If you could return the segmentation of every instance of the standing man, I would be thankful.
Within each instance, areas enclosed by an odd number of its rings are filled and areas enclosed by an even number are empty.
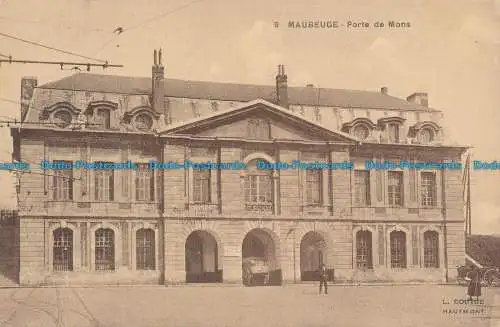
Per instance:
[[[321,264],[319,274],[320,279],[319,294],[321,294],[323,284],[324,286],[324,293],[327,294],[328,294],[328,286],[327,282],[328,276],[328,271],[325,265],[323,264]]]

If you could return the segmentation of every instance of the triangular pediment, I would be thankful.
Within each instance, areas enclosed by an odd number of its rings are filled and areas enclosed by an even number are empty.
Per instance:
[[[329,129],[313,122],[309,121],[287,109],[281,107],[264,100],[258,99],[227,110],[214,113],[209,116],[203,117],[177,124],[161,131],[160,135],[185,135],[205,137],[269,140],[323,141],[338,142],[344,142],[355,143],[356,139],[345,133]]]

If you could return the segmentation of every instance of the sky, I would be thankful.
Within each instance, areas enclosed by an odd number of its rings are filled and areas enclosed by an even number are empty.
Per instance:
[[[22,0],[0,0],[0,32],[86,56],[124,65],[122,69],[96,69],[92,72],[132,76],[150,76],[154,48],[162,48],[166,76],[172,78],[256,84],[273,84],[278,64],[285,64],[290,86],[312,84],[322,87],[368,90],[379,90],[381,86],[387,86],[391,95],[403,98],[414,92],[428,92],[430,106],[444,111],[446,121],[445,130],[455,142],[472,146],[473,159],[485,161],[500,160],[500,88],[500,0],[354,0],[347,2],[339,0],[261,0],[245,1],[211,0],[186,1],[176,0]],[[472,233],[500,234],[500,171],[472,171]],[[36,76],[41,84],[71,75],[75,71],[67,67],[43,65],[1,64],[0,69],[0,119],[19,119],[20,79],[24,76]],[[90,62],[89,60],[53,51],[0,36],[0,53],[17,59]],[[289,20],[328,20],[346,24],[350,21],[371,23],[369,28],[291,29],[287,27]],[[14,182],[8,172],[0,172],[0,207],[15,207]],[[8,127],[2,126],[0,130],[0,161],[11,161],[12,141]],[[391,21],[410,22],[410,28],[373,28],[374,21]],[[118,26],[125,30],[120,36],[112,33]]]

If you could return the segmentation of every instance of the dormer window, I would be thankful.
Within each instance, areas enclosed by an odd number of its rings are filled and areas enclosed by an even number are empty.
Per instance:
[[[429,128],[423,128],[419,133],[419,140],[421,144],[427,144],[431,143],[434,139],[434,131]]]
[[[161,124],[164,119],[160,114],[154,111],[149,107],[145,106],[141,106],[134,109],[130,111],[125,113],[122,120],[126,124],[130,124],[136,131],[147,132],[151,132],[157,125],[155,124]]]
[[[383,132],[381,140],[382,142],[393,143],[400,143],[402,137],[406,137],[401,133],[401,128],[406,119],[398,116],[394,116],[392,117],[387,117],[379,119],[378,124]]]
[[[53,121],[56,126],[60,128],[64,128],[68,127],[71,123],[72,119],[72,115],[69,111],[65,110],[59,110],[54,113],[53,117]]]
[[[141,113],[135,117],[135,126],[138,130],[143,131],[150,131],[153,125],[153,119],[149,114],[145,113]]]
[[[353,132],[352,134],[357,138],[361,140],[362,140],[366,139],[369,135],[369,129],[364,125],[358,125],[353,128]]]
[[[81,111],[68,102],[58,102],[44,108],[43,109],[40,114],[40,120],[47,121],[53,125],[58,128],[65,128],[70,127],[74,117],[77,117],[80,112]]]
[[[430,121],[423,121],[425,122],[420,122],[416,124],[410,128],[409,135],[413,140],[412,142],[420,144],[430,144],[439,139],[440,135],[441,128],[435,123]]]
[[[109,109],[105,108],[97,108],[95,112],[95,124],[99,127],[106,129],[110,129],[110,113]]]
[[[387,134],[389,143],[399,143],[399,124],[393,123],[389,124],[388,125],[387,130]]]
[[[92,125],[99,129],[110,129],[114,123],[111,122],[112,114],[111,116],[111,111],[117,109],[118,105],[115,103],[107,101],[94,101],[89,104],[88,108],[84,112],[89,119]]]
[[[342,127],[342,131],[348,133],[352,135],[358,139],[363,140],[369,138],[376,126],[370,119],[366,118],[357,118],[352,121],[344,124]]]

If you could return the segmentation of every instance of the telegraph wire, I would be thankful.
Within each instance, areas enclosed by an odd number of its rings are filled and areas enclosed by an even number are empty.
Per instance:
[[[75,56],[86,59],[100,62],[108,64],[107,63],[107,61],[100,59],[90,57],[78,54],[73,52],[60,49],[54,47],[41,44],[37,42],[35,42],[20,38],[19,37],[4,33],[0,32],[0,36],[13,39],[19,41],[44,48],[58,52]]]
[[[96,51],[94,55],[96,55],[108,46],[118,37],[124,32],[136,29],[155,21],[177,12],[190,6],[196,3],[206,1],[204,0],[196,0],[187,3],[178,7],[174,8],[159,15],[147,19],[137,24],[127,28],[119,26],[113,31],[114,35],[107,41]]]
[[[138,28],[162,18],[181,10],[190,6],[196,3],[206,1],[204,0],[195,0],[170,10],[157,16],[153,17],[150,18],[138,24],[125,29],[123,30],[125,31],[132,30]]]
[[[0,53],[0,57],[3,57],[8,59],[12,57],[11,56],[3,55],[5,54]]]
[[[42,21],[30,20],[18,19],[9,17],[1,16],[0,15],[0,20],[9,21],[17,23],[27,24],[37,24],[41,25],[52,26],[61,28],[70,29],[76,30],[76,29],[89,31],[96,32],[103,32],[104,30],[105,29],[99,28],[94,28],[82,26],[81,25],[75,26],[71,26],[64,24],[52,24]]]

